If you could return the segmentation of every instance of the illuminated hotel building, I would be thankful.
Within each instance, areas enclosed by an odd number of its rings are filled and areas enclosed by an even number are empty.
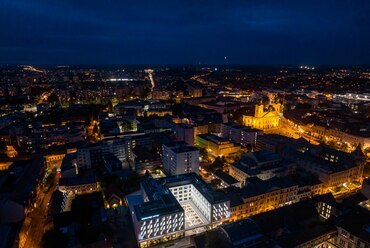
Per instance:
[[[266,130],[278,127],[280,123],[281,113],[281,104],[277,103],[271,103],[266,106],[262,104],[259,104],[255,105],[255,110],[254,115],[243,115],[243,124],[250,127],[263,130]]]
[[[207,184],[195,173],[190,173],[157,179],[147,178],[141,183],[141,189],[140,202],[136,200],[136,203],[128,199],[129,206],[133,221],[135,234],[140,247],[147,247],[159,243],[187,236],[189,230],[196,229],[197,232],[201,232],[218,225],[227,220],[230,215],[229,201],[223,193],[215,191]]]

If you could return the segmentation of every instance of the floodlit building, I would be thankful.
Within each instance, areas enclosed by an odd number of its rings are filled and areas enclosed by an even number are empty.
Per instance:
[[[255,105],[255,110],[254,115],[243,115],[243,124],[250,127],[263,130],[266,130],[278,127],[280,123],[281,113],[282,109],[281,108],[281,104],[279,103],[271,103],[267,105],[261,104],[259,104]]]
[[[92,176],[87,176],[89,177],[78,177],[60,178],[58,187],[59,191],[64,192],[62,193],[68,192],[66,193],[81,194],[86,194],[90,193],[95,192],[98,190],[97,182],[96,178]]]
[[[283,157],[295,162],[298,167],[310,173],[317,175],[321,181],[325,184],[326,189],[341,186],[351,182],[362,182],[362,178],[365,162],[362,152],[357,149],[352,154],[332,149],[322,145],[314,145],[310,144],[304,140],[301,139],[287,145],[283,152]]]
[[[214,154],[212,155],[219,156],[227,156],[237,152],[241,149],[241,147],[231,142],[227,139],[218,136],[213,134],[202,134],[196,136],[196,143],[199,147],[207,149],[210,152]]]
[[[279,208],[283,206],[292,204],[322,193],[322,183],[317,180],[311,180],[311,178],[303,178],[297,179],[292,176],[287,176],[283,177],[275,177],[264,181],[255,177],[249,179],[247,185],[242,188],[232,188],[226,189],[227,194],[230,199],[231,220],[236,220],[249,217],[261,213]]]
[[[152,245],[186,236],[187,231],[196,229],[197,231],[201,232],[218,225],[227,220],[230,214],[229,206],[229,202],[224,193],[215,191],[207,184],[195,173],[190,173],[158,179],[146,178],[141,184],[141,201],[138,196],[128,198],[128,202],[133,221],[135,234],[140,247],[148,247]]]

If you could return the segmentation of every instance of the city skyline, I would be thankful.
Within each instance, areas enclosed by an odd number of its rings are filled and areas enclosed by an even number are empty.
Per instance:
[[[141,1],[133,3],[111,1],[107,4],[99,1],[78,2],[72,1],[45,1],[41,0],[30,2],[19,0],[0,2],[0,24],[3,31],[0,35],[0,64],[85,64],[170,65],[188,64],[195,65],[222,64],[231,65],[370,65],[370,52],[368,48],[370,37],[367,27],[370,22],[368,15],[370,5],[369,1],[309,2],[283,1],[235,1],[231,3],[224,1],[192,1],[174,3],[166,1],[153,2],[149,1]]]

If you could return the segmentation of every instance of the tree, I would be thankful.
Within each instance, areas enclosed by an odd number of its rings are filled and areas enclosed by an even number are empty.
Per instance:
[[[0,152],[1,154],[5,154],[7,151],[7,144],[5,140],[0,140]]]
[[[52,168],[52,169],[48,175],[47,176],[45,181],[45,185],[47,188],[48,189],[53,186],[55,175],[56,177],[57,170],[56,168]]]
[[[215,188],[217,188],[219,184],[220,185],[221,184],[221,180],[217,178],[211,180],[211,185]]]
[[[97,124],[98,123],[95,123],[93,129],[93,133],[98,134],[99,134],[99,128]]]
[[[243,120],[243,115],[248,115],[250,113],[250,109],[246,107],[242,107],[244,108],[241,108],[233,112],[231,112],[232,119],[236,122],[240,124],[242,124]]]
[[[54,92],[50,94],[47,100],[49,103],[55,104],[59,102],[59,98]]]
[[[221,157],[217,157],[211,165],[210,168],[211,171],[221,170],[223,168],[224,162],[223,158]]]
[[[85,126],[90,126],[91,122],[92,124],[93,118],[92,120],[92,115],[88,114],[90,115],[85,115]]]
[[[108,104],[108,111],[111,113],[113,113],[113,108],[114,110],[113,104],[111,100],[109,100],[107,106]]]
[[[200,156],[203,160],[208,160],[209,159],[207,150],[204,148],[199,148],[199,152]]]
[[[123,120],[121,124],[120,125],[123,132],[125,132],[132,131],[133,129],[133,122],[128,120]]]

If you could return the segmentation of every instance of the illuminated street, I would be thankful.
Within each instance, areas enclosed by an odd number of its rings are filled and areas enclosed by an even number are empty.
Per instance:
[[[36,248],[41,246],[41,242],[43,234],[45,230],[45,222],[46,218],[45,218],[47,210],[48,204],[49,203],[55,187],[57,183],[57,176],[55,176],[53,185],[50,189],[46,194],[40,193],[37,199],[37,207],[30,214],[27,219],[31,220],[24,223],[28,223],[27,230],[21,229],[27,234],[20,234],[20,236],[25,238],[19,242],[21,248],[24,247]]]

